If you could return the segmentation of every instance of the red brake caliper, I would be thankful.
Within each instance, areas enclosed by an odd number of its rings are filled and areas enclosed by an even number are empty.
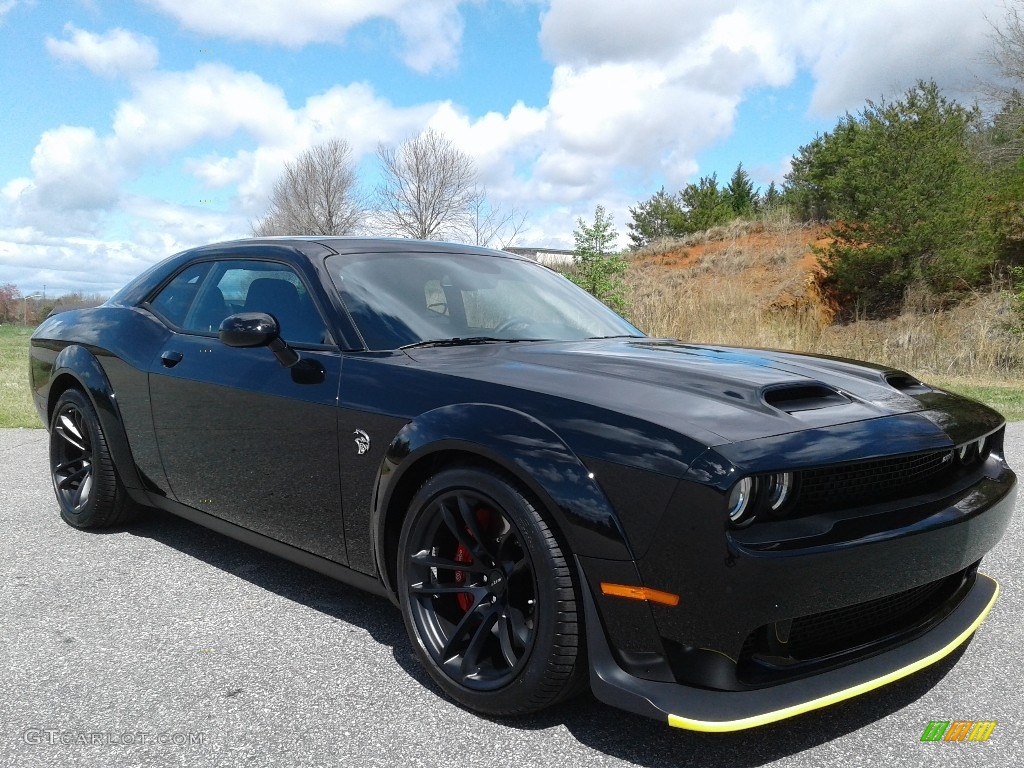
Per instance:
[[[481,508],[475,512],[480,532],[486,532],[492,520],[491,509]],[[456,562],[468,564],[473,563],[473,558],[469,551],[463,544],[459,543],[453,558]],[[468,593],[460,593],[456,596],[459,604],[464,613],[469,611],[473,605],[473,596]],[[467,582],[467,573],[458,569],[454,576],[456,584],[461,586]],[[473,536],[467,527],[466,533]]]

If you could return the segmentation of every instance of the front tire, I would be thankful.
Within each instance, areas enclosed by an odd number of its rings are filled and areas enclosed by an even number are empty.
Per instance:
[[[398,576],[403,617],[416,654],[433,679],[454,700],[473,711],[496,716],[522,715],[536,712],[578,692],[585,684],[588,672],[582,646],[582,624],[577,612],[577,591],[571,567],[556,538],[529,498],[505,477],[484,469],[462,467],[445,470],[430,478],[414,496],[399,541]]]
[[[109,451],[104,433],[94,408],[84,393],[76,389],[69,389],[61,395],[53,411],[50,426],[50,459],[51,475],[62,518],[70,525],[80,528],[100,528],[128,523],[137,513],[138,507],[129,497],[118,475]]]

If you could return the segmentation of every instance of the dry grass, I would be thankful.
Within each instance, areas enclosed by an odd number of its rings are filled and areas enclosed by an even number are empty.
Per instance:
[[[780,224],[772,229],[763,223],[736,224],[706,233],[705,238],[658,244],[635,254],[628,277],[631,293],[630,319],[648,333],[696,342],[796,350],[871,360],[907,370],[917,375],[1019,382],[1024,376],[1024,337],[1008,330],[1014,313],[1003,293],[978,294],[948,312],[934,309],[915,292],[902,315],[887,321],[859,321],[845,325],[831,324],[832,313],[817,288],[815,262],[808,245],[821,237],[821,231]]]

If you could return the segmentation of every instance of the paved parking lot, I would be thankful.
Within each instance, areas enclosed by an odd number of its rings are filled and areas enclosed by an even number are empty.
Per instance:
[[[168,515],[154,513],[127,530],[87,534],[64,525],[57,514],[46,466],[46,433],[41,430],[0,430],[0,766],[507,766],[761,766],[1010,766],[1024,763],[1024,582],[1021,564],[1024,522],[1020,501],[1010,532],[982,566],[1004,587],[999,603],[966,650],[906,680],[843,704],[752,731],[715,736],[681,731],[601,705],[588,695],[534,719],[488,722],[445,701],[415,664],[397,610],[387,603]],[[933,719],[998,720],[988,743],[920,743],[923,727]],[[1010,425],[1010,463],[1024,470],[1024,422]]]

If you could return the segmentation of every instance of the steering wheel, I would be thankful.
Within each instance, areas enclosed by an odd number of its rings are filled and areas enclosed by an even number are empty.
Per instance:
[[[523,316],[512,316],[501,323],[493,329],[495,333],[501,333],[510,331],[515,328],[520,326],[524,328],[532,324],[532,320]]]

